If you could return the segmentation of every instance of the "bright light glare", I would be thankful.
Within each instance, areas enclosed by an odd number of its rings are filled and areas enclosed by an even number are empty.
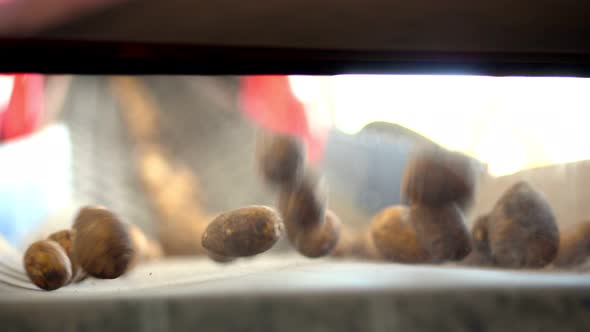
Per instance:
[[[586,97],[590,89],[590,79],[570,78],[448,76],[374,75],[343,75],[331,77],[312,77],[291,81],[294,92],[305,105],[322,105],[330,109],[333,127],[350,134],[355,134],[372,121],[385,121],[401,125],[419,133],[448,148],[469,154],[488,164],[490,172],[494,175],[507,175],[526,168],[590,159],[590,98]]]

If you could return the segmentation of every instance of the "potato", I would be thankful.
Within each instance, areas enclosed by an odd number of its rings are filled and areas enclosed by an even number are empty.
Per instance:
[[[498,266],[512,268],[541,268],[553,261],[557,254],[559,243],[559,233],[553,211],[545,198],[527,183],[523,181],[515,184],[506,191],[496,204],[489,216],[488,232],[491,254]]]
[[[325,220],[327,201],[327,189],[323,178],[312,174],[307,174],[300,183],[295,186],[283,190],[279,195],[279,209],[283,217],[286,232],[289,240],[293,245],[298,232],[304,231],[307,228],[314,228],[323,224]]]
[[[295,236],[294,245],[298,252],[307,257],[312,258],[316,258],[328,255],[333,251],[337,244],[340,234],[342,223],[336,214],[329,210],[327,210],[325,217],[325,222],[317,227],[307,228],[304,229]]]
[[[469,266],[482,267],[493,267],[495,264],[492,257],[490,255],[477,250],[473,250],[470,254],[461,261],[461,265]]]
[[[387,260],[404,263],[419,263],[428,261],[428,253],[418,240],[416,230],[410,219],[410,212],[408,208],[404,206],[393,206],[384,209],[375,215],[371,223],[370,230],[374,243],[377,249],[383,256]]]
[[[216,217],[208,226],[202,236],[202,244],[205,249],[214,254],[225,257],[245,257],[259,254],[268,250],[277,242],[280,237],[282,230],[281,218],[277,212],[271,208],[264,206],[250,206],[223,213]]]
[[[49,240],[43,240],[32,243],[24,254],[24,268],[30,280],[40,288],[48,291],[57,289],[67,284],[72,277],[71,263],[64,249],[57,242]]]
[[[218,255],[211,252],[207,252],[208,257],[215,262],[218,263],[224,264],[232,262],[236,260],[238,258],[232,257],[227,257]]]
[[[473,242],[474,251],[478,251],[485,254],[490,255],[490,251],[488,231],[489,215],[482,215],[477,218],[473,225],[471,233]]]
[[[410,219],[416,231],[418,241],[428,253],[429,262],[434,263],[449,261],[458,261],[463,259],[471,252],[472,246],[470,237],[467,229],[464,223],[464,217],[461,209],[454,204],[450,204],[442,206],[411,205],[410,210]]]
[[[75,220],[73,227],[76,232],[74,240],[74,250],[77,260],[85,271],[90,275],[97,278],[108,279],[113,279],[119,277],[127,271],[135,256],[135,250],[128,227],[120,221],[116,215],[106,209],[97,207],[85,207],[80,210],[78,215]]]
[[[257,141],[256,153],[260,171],[265,180],[272,184],[282,186],[288,185],[297,182],[303,173],[305,162],[305,149],[303,143],[295,137],[286,135],[274,134],[260,134]]]
[[[472,201],[476,183],[476,172],[471,160],[466,156],[457,152],[448,151],[441,148],[434,148],[421,151],[413,156],[406,167],[402,180],[401,190],[404,201],[411,204],[419,204],[433,206],[440,206],[455,202],[463,209],[467,209]]]
[[[358,231],[347,226],[348,225],[343,224],[340,233],[340,235],[336,244],[336,245],[330,254],[330,256],[338,258],[347,258],[353,257],[357,255],[359,250],[358,246],[357,233]]]
[[[80,266],[75,255],[73,245],[75,234],[75,230],[64,230],[53,233],[47,239],[57,242],[65,251],[68,257],[71,264],[72,276],[71,281],[74,282],[80,281],[86,278],[87,274]]]
[[[590,252],[590,221],[584,221],[561,233],[559,244],[558,254],[554,261],[554,265],[558,267],[570,267],[582,264],[586,261]]]
[[[489,215],[485,214],[478,217],[473,224],[471,232],[473,248],[472,252],[463,260],[463,263],[467,265],[480,266],[493,266],[494,264],[489,245],[488,230]]]
[[[381,252],[377,248],[371,232],[369,228],[366,228],[357,234],[357,243],[356,247],[358,248],[357,256],[362,259],[373,261],[381,261],[386,259]]]

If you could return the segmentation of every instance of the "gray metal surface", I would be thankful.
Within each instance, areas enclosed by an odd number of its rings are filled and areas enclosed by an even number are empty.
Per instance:
[[[241,261],[231,265],[218,265],[205,259],[167,261],[140,266],[129,276],[113,281],[88,281],[52,292],[22,289],[4,292],[0,299],[0,319],[5,331],[30,331],[53,330],[79,331],[318,331],[456,331],[583,331],[590,328],[590,279],[583,275],[543,272],[522,272],[470,269],[445,266],[419,266],[323,260],[306,260],[289,256],[266,255],[260,258]]]

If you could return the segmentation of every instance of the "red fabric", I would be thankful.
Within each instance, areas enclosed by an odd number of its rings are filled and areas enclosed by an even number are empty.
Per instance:
[[[37,127],[43,112],[43,76],[36,74],[16,74],[14,78],[14,84],[12,94],[7,108],[3,114],[1,126],[2,139],[7,140],[12,139],[32,133]]]
[[[294,135],[301,138],[306,143],[308,154],[308,161],[312,164],[318,161],[321,157],[325,143],[325,135],[313,135],[310,130],[309,121],[314,119],[309,119],[306,113],[304,105],[296,99],[290,88],[288,76],[249,76],[242,78],[241,93],[241,108],[244,113],[258,125],[266,129],[277,133]]]

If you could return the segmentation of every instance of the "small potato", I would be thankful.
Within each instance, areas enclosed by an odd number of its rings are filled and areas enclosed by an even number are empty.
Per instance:
[[[72,276],[71,282],[75,282],[80,281],[86,278],[86,272],[82,269],[77,261],[76,256],[74,252],[73,245],[75,234],[75,230],[64,230],[53,233],[47,239],[57,242],[65,251],[68,257],[71,264]]]
[[[585,221],[561,233],[559,244],[558,254],[554,261],[554,265],[557,267],[570,267],[582,264],[586,261],[590,253],[590,221]]]
[[[491,254],[498,266],[510,268],[541,268],[553,261],[557,254],[559,243],[559,233],[553,212],[546,199],[526,182],[518,182],[506,191],[496,204],[489,216],[488,232]]]
[[[410,219],[416,230],[418,241],[428,253],[429,262],[434,263],[449,261],[458,261],[463,259],[470,253],[472,248],[471,241],[468,231],[464,223],[464,217],[462,211],[454,204],[450,204],[445,206],[439,206],[435,207],[422,205],[414,205],[410,207]]]
[[[279,210],[282,214],[288,239],[294,244],[294,240],[298,233],[307,228],[314,228],[323,224],[325,220],[327,201],[327,189],[323,178],[312,174],[307,174],[302,181],[295,186],[284,190],[279,195]]]
[[[265,180],[272,184],[282,186],[289,185],[298,181],[303,173],[305,162],[305,148],[303,143],[295,137],[286,135],[274,134],[260,134],[257,141],[256,153],[260,171]]]
[[[358,246],[357,235],[357,230],[352,229],[344,224],[343,223],[337,243],[335,247],[329,255],[336,258],[348,258],[353,257],[357,255],[359,250]]]
[[[375,246],[386,259],[392,261],[406,263],[419,263],[428,261],[429,255],[418,240],[416,231],[410,219],[410,212],[408,208],[404,206],[395,206],[386,208],[377,214],[373,219],[371,223],[371,233]]]
[[[84,270],[90,275],[97,278],[106,279],[113,279],[118,277],[125,273],[135,257],[135,250],[128,227],[120,221],[116,215],[106,209],[97,207],[85,207],[80,210],[78,215],[75,220],[73,227],[76,232],[74,240],[74,251],[78,261]]]
[[[297,233],[294,245],[298,252],[307,257],[312,258],[316,258],[329,255],[336,246],[339,238],[342,224],[340,220],[336,214],[329,210],[327,210],[324,223],[314,228],[306,228],[300,232]]]
[[[478,217],[474,223],[472,229],[471,233],[474,247],[474,251],[478,251],[485,254],[490,254],[489,238],[488,234],[488,230],[489,216],[487,215],[483,215]]]
[[[494,264],[489,245],[488,230],[489,215],[482,215],[475,220],[471,232],[473,246],[473,250],[463,261],[464,265],[481,266],[493,266]]]
[[[72,277],[71,264],[65,251],[57,242],[48,240],[41,240],[33,243],[27,250],[24,255],[24,268],[30,280],[40,288],[48,291],[57,289],[67,284]]]
[[[214,254],[225,257],[244,257],[256,255],[268,250],[279,240],[282,230],[282,225],[280,215],[274,210],[265,206],[250,206],[220,214],[209,224],[202,236],[202,244],[205,249]]]
[[[457,152],[448,151],[441,148],[434,148],[422,151],[414,156],[407,165],[403,176],[401,190],[404,201],[411,204],[419,204],[433,206],[438,206],[456,203],[463,209],[467,209],[472,201],[476,183],[476,172],[471,160],[466,156]]]

